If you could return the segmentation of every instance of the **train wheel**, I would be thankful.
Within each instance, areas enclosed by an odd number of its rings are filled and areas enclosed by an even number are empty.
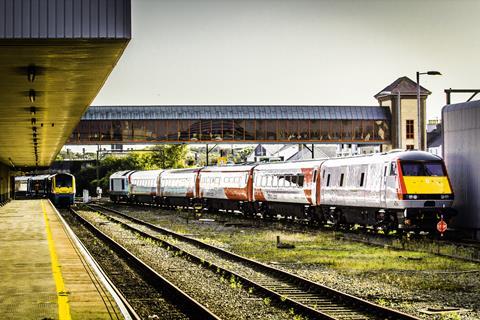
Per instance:
[[[344,220],[342,212],[339,210],[335,210],[335,211],[330,213],[330,220],[335,230],[340,230],[342,226],[342,223]]]
[[[390,232],[396,229],[398,225],[395,220],[397,220],[392,216],[394,215],[388,214],[386,213],[382,222],[381,223],[381,230],[383,231],[384,235],[388,236]]]

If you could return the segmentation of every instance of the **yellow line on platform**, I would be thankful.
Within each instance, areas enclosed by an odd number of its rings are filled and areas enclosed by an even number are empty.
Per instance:
[[[55,248],[52,234],[44,202],[42,199],[41,202],[46,228],[48,243],[50,253],[52,270],[53,275],[56,286],[58,304],[59,320],[71,320],[70,308],[68,298],[68,294],[66,290],[61,271],[61,266],[60,266]]]

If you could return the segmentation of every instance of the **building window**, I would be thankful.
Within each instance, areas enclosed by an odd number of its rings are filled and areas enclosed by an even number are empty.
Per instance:
[[[414,150],[414,145],[406,145],[406,149],[409,150]]]
[[[409,139],[414,139],[414,120],[406,120],[406,138]]]

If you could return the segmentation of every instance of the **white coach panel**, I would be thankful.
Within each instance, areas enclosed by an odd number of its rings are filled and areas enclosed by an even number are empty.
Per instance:
[[[443,146],[444,158],[455,194],[454,208],[458,210],[458,215],[455,221],[455,226],[472,230],[476,233],[476,237],[480,238],[480,138],[480,100],[468,102],[448,105],[444,107],[442,111],[443,133],[444,141]]]

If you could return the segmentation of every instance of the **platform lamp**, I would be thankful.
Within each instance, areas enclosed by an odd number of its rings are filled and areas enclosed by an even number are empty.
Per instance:
[[[396,94],[397,96],[397,144],[398,148],[401,148],[401,109],[400,111],[401,105],[401,95],[399,89],[395,89],[391,91],[384,91],[380,92],[380,95],[391,95]]]
[[[438,71],[417,72],[416,71],[417,92],[417,111],[418,133],[418,149],[420,150],[424,150],[424,144],[422,140],[424,140],[422,138],[424,134],[425,128],[422,128],[421,119],[421,110],[420,89],[420,75],[440,75],[442,74]]]

